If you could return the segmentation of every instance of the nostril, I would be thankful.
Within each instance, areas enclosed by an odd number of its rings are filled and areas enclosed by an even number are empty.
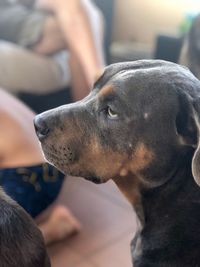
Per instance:
[[[50,130],[45,121],[42,117],[38,115],[38,117],[37,115],[34,119],[34,124],[35,130],[37,135],[40,140],[46,137],[47,137],[48,133],[49,135]]]

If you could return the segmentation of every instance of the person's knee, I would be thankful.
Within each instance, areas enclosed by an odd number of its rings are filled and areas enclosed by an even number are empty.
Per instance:
[[[11,57],[14,52],[15,54],[18,49],[18,46],[12,43],[5,41],[1,40],[0,43],[0,56],[6,56]]]
[[[18,62],[23,60],[23,58],[25,59],[29,58],[29,56],[30,52],[26,49],[22,47],[21,47],[16,44],[1,40],[0,43],[0,58],[1,64],[5,64],[8,68],[9,65],[12,69],[13,67],[13,62]]]

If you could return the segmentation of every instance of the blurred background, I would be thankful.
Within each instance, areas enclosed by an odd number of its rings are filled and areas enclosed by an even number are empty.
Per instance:
[[[97,6],[99,7],[103,14],[105,22],[104,47],[106,58],[106,63],[109,64],[120,61],[143,59],[161,59],[178,62],[184,39],[189,29],[194,18],[199,12],[200,8],[200,4],[198,0],[154,0],[156,1],[146,0],[137,1],[135,0],[94,0]],[[38,98],[34,99],[34,95],[29,98],[29,96],[22,94],[21,98],[31,106],[35,110],[39,112],[63,103],[63,98],[67,92],[65,91],[55,95],[49,95],[49,104],[46,103],[46,96],[40,97],[41,106],[38,102]]]
[[[103,35],[103,53],[106,61],[104,65],[124,61],[143,59],[163,59],[178,63],[183,52],[186,59],[186,65],[198,71],[199,62],[194,60],[200,57],[200,46],[198,46],[200,23],[197,23],[197,33],[194,38],[188,34],[195,18],[200,13],[200,1],[195,0],[100,0],[93,0],[102,15],[104,28]],[[137,219],[131,206],[111,181],[103,185],[95,185],[80,178],[69,177],[64,183],[58,198],[57,202],[68,207],[78,220],[82,226],[80,233],[61,242],[52,244],[48,248],[53,267],[131,267],[130,243],[137,229]],[[43,87],[35,92],[32,84],[28,81],[28,91],[17,88],[17,93],[13,93],[16,99],[20,100],[37,113],[78,100],[73,95],[72,86],[69,82],[54,89],[43,91]],[[10,50],[1,45],[0,50],[1,57],[0,66],[0,85],[4,91],[13,92],[1,82],[6,77],[11,80],[4,68],[4,55],[11,56],[11,64],[8,69],[15,73],[22,68],[20,55],[15,61]],[[6,1],[9,6],[20,1],[0,0],[0,7],[1,14],[0,23],[0,39],[10,41],[7,35],[7,24],[1,25],[1,21],[9,18],[4,11]],[[5,101],[0,101],[1,109],[13,106]],[[26,8],[32,7],[31,0],[22,0]],[[194,44],[196,54],[191,56],[191,48]],[[56,9],[57,0],[52,0],[52,8]],[[81,40],[76,36],[77,43],[82,44]],[[18,108],[13,112],[18,115]],[[18,35],[18,31],[10,31],[14,33]],[[91,26],[96,23],[94,18]],[[98,33],[95,38],[99,38]],[[35,66],[37,70],[39,64]]]
[[[191,21],[198,12],[200,7],[200,3],[196,0],[191,1],[183,0],[157,0],[153,1],[147,0],[136,1],[132,0],[127,0],[123,1],[117,0],[114,3],[113,27],[111,48],[110,49],[112,61],[145,58],[158,58],[165,59],[177,62],[181,46],[181,40],[189,28]]]

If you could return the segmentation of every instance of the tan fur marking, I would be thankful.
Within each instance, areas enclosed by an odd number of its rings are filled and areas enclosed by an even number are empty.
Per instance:
[[[147,148],[144,143],[139,143],[136,148],[132,157],[132,161],[130,165],[130,169],[132,173],[136,173],[142,170],[149,165],[152,161],[154,157],[153,152],[147,149]]]
[[[144,216],[142,207],[141,200],[140,190],[141,184],[139,180],[136,176],[129,174],[129,175],[125,177],[121,177],[114,179],[114,181],[122,193],[127,199],[132,206],[133,206],[142,225],[143,225],[144,221]]]
[[[133,205],[137,203],[139,195],[139,182],[136,176],[131,175],[129,174],[128,176],[124,177],[119,177],[115,179],[114,180],[117,185],[122,193],[123,193],[130,203]]]
[[[99,93],[100,98],[101,97],[105,97],[110,94],[114,91],[114,86],[112,84],[108,84],[110,85],[107,85],[103,87],[102,88]]]
[[[128,172],[128,170],[124,168],[122,168],[120,172],[120,176],[125,177],[123,176],[127,176]]]
[[[126,155],[123,155],[119,153],[113,152],[112,150],[103,148],[96,137],[95,137],[91,140],[90,144],[87,144],[87,153],[84,154],[83,161],[80,163],[82,164],[88,168],[94,170],[94,172],[98,174],[99,177],[103,177],[105,181],[117,176],[122,168],[123,162]]]
[[[123,166],[119,174],[120,176],[115,179],[114,180],[117,185],[122,193],[123,193],[129,202],[133,205],[140,220],[141,224],[145,223],[144,222],[144,216],[142,207],[141,202],[141,198],[140,191],[141,187],[145,185],[145,180],[140,173],[143,169],[144,169],[150,164],[154,157],[153,152],[147,149],[147,148],[144,143],[139,143],[136,148],[132,156],[132,159],[125,163],[125,166]]]

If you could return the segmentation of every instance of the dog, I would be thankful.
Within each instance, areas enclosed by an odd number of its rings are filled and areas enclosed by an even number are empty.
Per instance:
[[[200,82],[188,69],[177,64],[158,60],[140,60],[133,62],[116,63],[106,67],[101,77],[96,81],[90,94],[81,101],[59,107],[45,112],[36,116],[34,122],[37,135],[41,143],[43,152],[47,160],[67,175],[80,176],[95,183],[100,184],[112,179],[133,206],[140,221],[140,226],[131,244],[131,250],[134,267],[195,267],[200,266],[200,167],[199,163],[200,151],[199,137],[200,133]]]
[[[3,267],[50,267],[50,262],[46,250],[43,238],[41,233],[31,218],[16,202],[6,195],[2,188],[0,188],[0,266]]]

